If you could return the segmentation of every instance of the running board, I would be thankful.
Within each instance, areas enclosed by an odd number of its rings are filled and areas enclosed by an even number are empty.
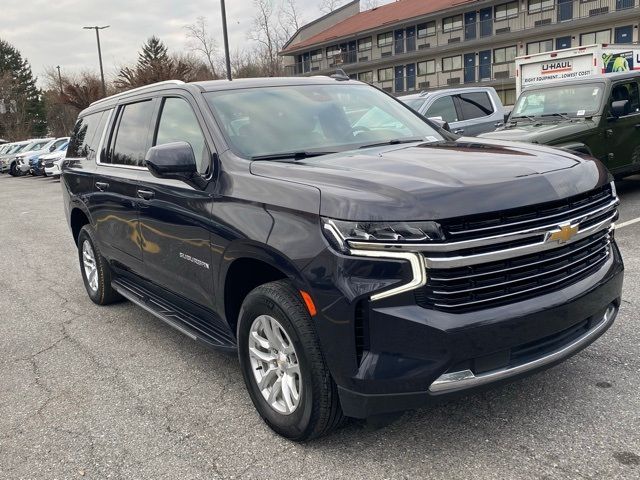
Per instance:
[[[197,317],[179,308],[130,280],[125,278],[119,278],[112,281],[112,288],[125,298],[153,315],[193,340],[200,341],[213,348],[231,351],[236,351],[235,339],[229,330],[222,325]]]

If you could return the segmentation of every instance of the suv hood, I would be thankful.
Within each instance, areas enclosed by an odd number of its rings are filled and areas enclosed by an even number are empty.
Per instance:
[[[519,123],[514,127],[502,127],[496,131],[480,134],[479,138],[486,138],[517,141],[545,143],[576,135],[580,135],[587,131],[597,127],[597,123],[590,119],[589,120],[569,121],[565,120],[557,121],[550,121],[547,119],[541,122],[532,122],[526,121]]]
[[[251,163],[251,172],[256,175],[314,186],[321,191],[320,215],[347,220],[431,220],[494,211],[556,200],[588,190],[608,181],[608,173],[599,162],[580,158],[567,152],[521,143],[496,142],[491,140],[463,138],[455,142],[379,147],[312,158],[297,162],[255,161]]]

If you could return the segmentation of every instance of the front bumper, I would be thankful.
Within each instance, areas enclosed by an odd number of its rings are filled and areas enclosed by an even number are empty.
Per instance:
[[[44,170],[47,176],[60,176],[61,172],[59,167],[57,163],[54,163],[53,166],[49,167],[45,167]]]
[[[622,260],[614,241],[609,259],[593,274],[565,288],[522,301],[488,309],[462,313],[443,312],[419,307],[410,293],[381,301],[365,302],[362,326],[355,325],[356,335],[348,336],[354,325],[339,321],[338,314],[346,312],[346,306],[337,300],[322,310],[322,317],[315,322],[323,348],[327,353],[327,362],[337,384],[344,413],[348,416],[360,418],[416,408],[454,396],[521,378],[559,363],[589,345],[607,330],[613,322],[620,304],[623,276]],[[348,348],[349,342],[363,343],[361,355]]]

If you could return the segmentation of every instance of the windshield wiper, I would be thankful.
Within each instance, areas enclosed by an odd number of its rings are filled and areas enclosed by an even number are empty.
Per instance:
[[[518,119],[527,119],[533,122],[534,121],[536,121],[536,117],[529,115],[520,115],[518,116],[514,116],[509,119],[510,121],[517,121],[515,122],[516,124]]]
[[[566,113],[552,113],[548,114],[544,114],[540,116],[543,117],[551,117],[558,116],[562,118],[567,120],[571,120],[571,116],[570,118]]]
[[[393,139],[388,141],[369,144],[363,145],[357,148],[361,149],[370,148],[379,146],[394,145],[408,143],[424,142],[424,138],[414,138],[412,139]]]
[[[263,155],[259,155],[250,157],[251,160],[276,160],[285,159],[302,160],[302,159],[326,155],[332,154],[338,152],[330,151],[323,152],[309,151],[299,151],[297,152],[287,152],[271,154]]]

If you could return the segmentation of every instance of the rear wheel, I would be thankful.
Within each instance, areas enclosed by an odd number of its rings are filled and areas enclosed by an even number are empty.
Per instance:
[[[10,165],[10,167],[9,172],[11,176],[15,176],[13,177],[19,176],[19,171],[17,167],[17,165],[15,162]]]
[[[280,280],[257,287],[247,297],[243,303],[238,324],[238,352],[244,380],[254,405],[265,422],[277,433],[293,440],[306,440],[326,434],[338,426],[343,419],[336,386],[328,370],[322,354],[312,321],[296,289],[287,281]]]
[[[78,236],[78,252],[82,276],[87,293],[93,302],[99,305],[106,305],[112,303],[121,299],[121,297],[111,286],[112,273],[108,263],[101,255],[95,239],[95,234],[93,228],[89,224],[82,227]]]

